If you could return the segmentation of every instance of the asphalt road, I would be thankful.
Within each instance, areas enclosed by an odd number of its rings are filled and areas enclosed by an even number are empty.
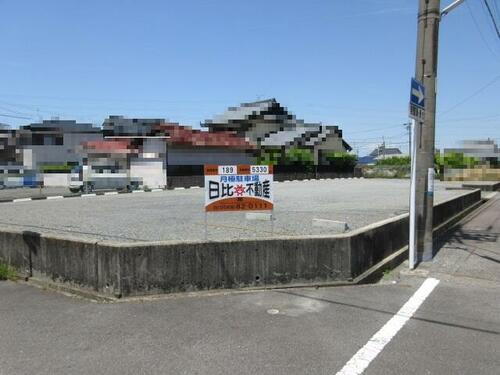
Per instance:
[[[388,338],[381,350],[369,361],[359,365],[367,365],[364,374],[382,375],[395,374],[498,374],[500,367],[500,283],[500,198],[496,197],[473,218],[449,236],[432,262],[420,265],[416,271],[405,271],[404,264],[375,285],[327,288],[305,288],[259,291],[214,291],[157,298],[138,299],[109,304],[96,303],[36,288],[22,283],[0,282],[0,375],[37,374],[269,374],[336,374],[367,345],[374,334],[385,332]],[[387,323],[406,315],[399,312],[430,277],[441,280],[427,297],[422,299],[416,311],[396,333],[386,332]]]
[[[346,222],[352,230],[408,211],[409,180],[371,179],[337,179],[321,181],[303,181],[274,184],[275,204],[275,223],[246,220],[245,213],[211,213],[207,215],[207,223],[205,227],[204,199],[204,189],[176,190],[144,193],[8,203],[1,203],[0,225],[6,228],[29,230],[95,239],[104,239],[122,241],[144,241],[204,239],[206,227],[208,239],[267,237],[275,235],[305,235],[339,233],[338,229],[313,226],[313,219],[324,219]],[[464,193],[458,190],[445,190],[445,185],[437,181],[435,198],[437,202]]]
[[[7,282],[0,283],[0,375],[34,374],[215,374],[336,374],[401,307],[417,289],[424,279],[407,277],[396,284],[312,289],[296,289],[170,298],[148,301],[100,304],[79,300],[29,286]],[[366,374],[498,374],[500,342],[500,288],[478,284],[458,285],[450,281],[442,281],[413,317],[369,365]]]

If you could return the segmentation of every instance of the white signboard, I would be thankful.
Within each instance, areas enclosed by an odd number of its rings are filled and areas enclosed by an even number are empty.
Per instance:
[[[225,166],[213,165],[205,165],[205,211],[209,212],[222,211],[249,211],[272,210],[274,205],[273,202],[273,170],[272,166],[262,165],[229,165]]]

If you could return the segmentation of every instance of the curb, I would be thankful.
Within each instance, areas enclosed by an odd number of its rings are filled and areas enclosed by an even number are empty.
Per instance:
[[[106,191],[91,193],[80,193],[68,195],[45,196],[39,197],[14,198],[10,199],[0,199],[0,203],[18,203],[34,201],[41,200],[53,200],[67,198],[89,198],[99,196],[103,196],[125,194],[130,194],[158,192],[162,191],[173,190],[202,189],[202,186],[190,186],[188,187],[176,187],[163,189],[159,188],[148,190],[119,191]],[[328,181],[337,180],[358,179],[362,179],[362,177],[348,177],[346,178],[329,178],[315,179],[293,180],[274,181],[274,183],[306,182],[313,181]]]
[[[154,189],[150,190],[134,190],[129,192],[127,191],[105,191],[93,193],[83,193],[67,195],[46,196],[40,197],[15,198],[11,199],[1,199],[0,203],[18,203],[34,201],[45,200],[54,200],[68,198],[90,198],[100,196],[119,195],[124,194],[139,193],[143,193],[158,192],[167,190],[169,189]],[[195,186],[190,188],[196,188]],[[179,189],[184,189],[183,187]]]

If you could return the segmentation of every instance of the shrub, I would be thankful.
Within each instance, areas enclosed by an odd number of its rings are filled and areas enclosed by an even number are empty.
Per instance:
[[[286,150],[285,153],[284,164],[289,164],[310,165],[314,165],[314,157],[312,149],[294,147]]]
[[[11,267],[5,264],[1,263],[0,264],[0,280],[15,280],[17,277],[16,271]]]
[[[330,166],[337,170],[341,172],[346,171],[352,171],[357,163],[357,155],[351,154],[344,152],[329,152],[325,154],[325,158]]]
[[[435,157],[435,163],[440,170],[444,168],[463,169],[468,169],[473,167],[479,164],[479,161],[475,158],[466,156],[462,153],[458,153],[452,152],[454,153],[448,153],[443,156],[437,154]]]
[[[40,166],[40,171],[43,173],[70,173],[73,167],[75,166],[67,165],[44,165]]]
[[[387,158],[378,160],[377,159],[376,165],[398,166],[407,166],[411,164],[411,160],[409,156],[404,156],[400,157],[395,156]]]

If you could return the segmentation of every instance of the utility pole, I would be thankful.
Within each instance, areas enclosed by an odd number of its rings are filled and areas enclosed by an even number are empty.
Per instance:
[[[416,121],[415,141],[415,170],[416,174],[415,189],[415,214],[416,236],[415,240],[417,261],[428,261],[432,259],[433,253],[433,188],[430,176],[430,171],[434,166],[435,121],[436,107],[436,87],[438,52],[438,42],[440,15],[440,0],[419,0],[417,46],[415,72],[415,79],[423,83],[426,91],[425,99],[426,103],[424,122]]]
[[[414,120],[413,124],[412,149],[412,180],[410,206],[410,268],[414,268],[415,264],[412,264],[412,253],[416,262],[432,260],[433,254],[433,209],[435,133],[436,101],[436,88],[438,53],[439,23],[442,18],[466,0],[456,0],[440,11],[440,0],[419,0],[417,42],[415,72],[415,79],[421,83],[425,89],[425,110],[423,120]]]
[[[442,18],[466,0],[455,0],[440,12],[440,0],[419,0],[418,15],[417,48],[415,67],[415,79],[425,88],[425,107],[424,116],[413,117],[412,154],[412,182],[410,192],[410,239],[409,243],[410,255],[410,269],[415,268],[415,263],[431,260],[433,255],[433,218],[434,196],[434,162],[435,140],[436,106],[436,87],[438,52],[439,24]]]

